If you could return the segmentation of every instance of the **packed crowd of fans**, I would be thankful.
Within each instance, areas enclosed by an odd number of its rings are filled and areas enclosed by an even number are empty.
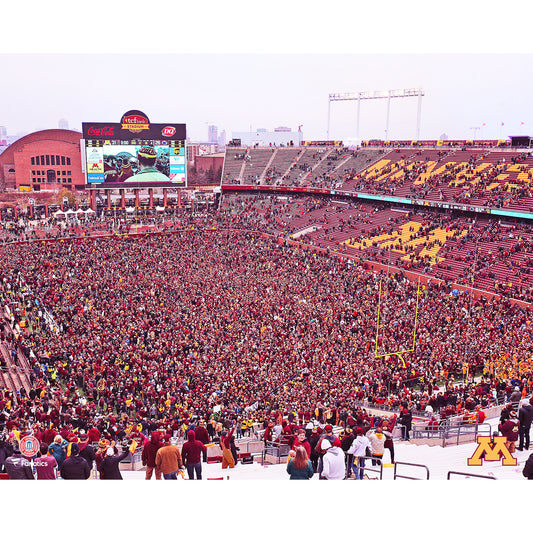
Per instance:
[[[317,409],[351,412],[361,400],[395,409],[404,406],[422,411],[429,405],[450,415],[469,407],[492,405],[506,388],[517,386],[527,395],[532,387],[530,311],[514,307],[505,299],[494,301],[474,300],[469,293],[452,294],[447,284],[418,286],[399,274],[380,276],[328,255],[308,252],[261,236],[259,232],[213,229],[217,219],[206,218],[192,230],[171,232],[140,237],[21,243],[1,258],[3,301],[20,301],[12,316],[12,324],[25,323],[16,341],[31,365],[31,391],[3,395],[0,423],[9,430],[24,430],[37,423],[59,432],[61,428],[90,430],[96,424],[106,431],[154,421],[169,432],[194,419],[208,421],[214,418],[233,420],[245,414],[266,425],[269,419],[293,412],[301,413],[304,420]],[[485,372],[484,384],[453,385],[465,378],[465,367],[470,377]],[[415,335],[416,348],[402,357],[393,354],[409,349]],[[42,320],[43,308],[55,319],[53,325]],[[380,327],[377,331],[377,299],[381,298]],[[415,308],[419,319],[415,331]]]

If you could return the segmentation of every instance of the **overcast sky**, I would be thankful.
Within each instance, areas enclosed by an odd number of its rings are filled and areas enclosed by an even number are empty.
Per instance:
[[[424,92],[420,117],[420,139],[437,139],[444,133],[450,138],[500,138],[520,134],[533,135],[533,58],[528,19],[529,3],[515,2],[513,10],[491,11],[487,3],[467,2],[458,14],[455,0],[446,3],[447,8],[428,11],[420,1],[412,4],[421,8],[407,13],[393,4],[379,13],[351,4],[328,9],[323,2],[270,3],[271,9],[254,9],[251,2],[210,2],[184,7],[179,3],[156,2],[151,16],[139,16],[148,4],[135,1],[117,2],[103,10],[90,3],[72,22],[60,8],[50,17],[50,4],[72,9],[72,2],[50,2],[22,15],[10,7],[14,23],[9,25],[0,60],[0,124],[12,134],[56,127],[63,117],[72,129],[81,129],[81,122],[118,122],[124,112],[134,108],[145,112],[152,122],[187,123],[188,136],[194,141],[207,139],[207,124],[215,124],[230,140],[232,133],[283,126],[297,130],[303,124],[304,139],[326,139],[328,127],[328,97],[329,93],[421,88]],[[391,100],[388,139],[416,139],[418,98]],[[362,101],[359,119],[360,138],[386,138],[387,100]],[[332,102],[330,109],[330,139],[344,139],[356,137],[357,106],[355,102]]]

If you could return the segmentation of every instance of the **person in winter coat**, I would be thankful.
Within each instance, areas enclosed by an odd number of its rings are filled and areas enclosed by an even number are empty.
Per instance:
[[[296,446],[294,452],[294,456],[290,456],[286,470],[290,476],[290,480],[304,480],[311,479],[314,474],[314,470],[311,461],[309,460],[307,452],[304,446]]]
[[[321,432],[320,428],[316,427],[312,431],[311,437],[309,438],[309,442],[311,449],[311,453],[308,455],[311,461],[315,472],[318,472],[318,464],[320,455],[317,449],[317,445],[321,438]]]
[[[529,480],[533,480],[533,454],[531,454],[527,460],[525,464],[522,472],[524,477],[525,477]]]
[[[321,479],[334,480],[343,480],[345,477],[345,454],[341,447],[337,446],[332,446],[328,439],[323,439],[321,445],[322,450],[325,452],[322,458],[322,466]]]
[[[207,448],[202,442],[196,439],[195,431],[189,429],[188,434],[188,440],[183,445],[181,452],[183,462],[187,470],[188,478],[193,481],[195,472],[196,472],[196,480],[202,480],[202,466],[201,462],[202,456],[207,454]]]
[[[56,435],[52,444],[49,445],[48,450],[51,455],[55,458],[59,468],[60,468],[67,455],[67,448],[69,444],[67,440],[62,438],[60,435]]]
[[[499,423],[502,424],[507,420],[509,419],[510,415],[510,414],[513,410],[511,404],[507,404],[502,410],[500,414],[500,418]]]
[[[64,480],[71,479],[84,480],[89,479],[91,470],[86,460],[79,455],[80,451],[79,445],[76,443],[72,443],[70,449],[70,456],[64,460],[60,468],[60,475]]]
[[[383,459],[385,443],[386,438],[381,427],[377,427],[375,431],[368,431],[367,436],[370,441],[372,448],[372,465],[374,466],[378,464],[377,459],[381,460]]]
[[[318,473],[321,474],[322,470],[322,459],[325,452],[323,447],[322,449],[322,442],[327,439],[333,447],[341,447],[341,442],[339,438],[335,436],[333,432],[333,428],[331,424],[327,424],[324,428],[324,432],[321,437],[316,446],[315,449],[319,456],[318,461]]]
[[[409,433],[412,428],[412,414],[406,407],[402,411],[401,415],[398,419],[398,421],[402,426],[402,439],[409,441],[410,439]]]
[[[390,454],[391,463],[394,464],[394,445],[392,431],[392,427],[390,427],[388,421],[383,421],[382,425],[382,429],[384,436],[385,434],[385,439],[384,448],[389,450]]]
[[[210,439],[209,434],[205,426],[205,421],[201,420],[200,419],[198,427],[195,429],[196,439],[197,440],[201,442],[205,445],[209,443]]]
[[[128,457],[130,453],[130,449],[126,449],[123,453],[119,455],[115,455],[115,449],[110,445],[107,449],[105,457],[100,464],[99,469],[101,479],[110,480],[123,480],[119,467],[119,463]]]
[[[32,469],[30,461],[22,456],[18,442],[15,442],[13,446],[13,454],[5,460],[4,466],[8,475],[11,480],[35,479]]]
[[[525,448],[527,450],[529,449],[530,441],[530,431],[533,419],[533,405],[530,404],[530,400],[524,399],[520,408],[518,412],[519,430],[519,443],[518,450],[521,451]]]
[[[162,474],[160,469],[156,465],[156,459],[157,451],[162,447],[161,434],[159,431],[153,431],[150,436],[150,440],[144,445],[141,457],[142,463],[146,468],[145,480],[151,480],[152,475],[155,471],[155,480],[162,480]]]
[[[13,455],[13,444],[9,440],[5,440],[1,434],[0,439],[0,472],[4,472],[4,466],[5,460],[9,457]]]
[[[498,428],[502,435],[506,437],[506,446],[512,454],[515,450],[516,441],[517,443],[519,436],[519,424],[515,411],[510,411],[510,418],[504,422],[499,424]]]
[[[157,451],[155,464],[161,471],[165,480],[177,480],[178,472],[182,469],[183,465],[181,454],[178,446],[176,445],[177,439],[171,438],[173,439],[166,439],[164,445]]]
[[[513,411],[514,410],[518,409],[519,404],[521,399],[522,399],[522,394],[519,387],[515,386],[513,391],[509,397],[509,398],[508,402],[512,404]]]
[[[92,469],[96,458],[96,452],[92,444],[89,444],[88,434],[80,432],[80,440],[78,443],[80,450],[79,456],[85,459],[88,464],[90,469]]]
[[[347,453],[353,455],[353,464],[352,468],[356,479],[363,479],[364,474],[365,458],[367,454],[367,447],[370,453],[372,453],[372,445],[369,439],[363,434],[363,428],[360,427],[356,429],[356,437]]]
[[[345,452],[346,460],[346,477],[350,477],[351,473],[351,468],[353,464],[353,454],[350,454],[349,451],[352,444],[355,439],[355,436],[350,428],[346,428],[345,433],[341,440],[341,449]]]

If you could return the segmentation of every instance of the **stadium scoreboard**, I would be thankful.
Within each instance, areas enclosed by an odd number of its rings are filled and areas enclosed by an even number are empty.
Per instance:
[[[83,144],[86,173],[86,184],[88,188],[115,188],[160,187],[185,188],[187,184],[186,141],[186,124],[152,124],[143,112],[133,109],[122,116],[120,123],[83,123]]]

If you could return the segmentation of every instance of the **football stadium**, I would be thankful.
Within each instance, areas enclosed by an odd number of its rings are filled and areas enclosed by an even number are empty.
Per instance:
[[[533,357],[532,319],[533,287],[532,193],[533,153],[529,136],[498,140],[369,140],[352,147],[331,139],[286,146],[232,143],[225,146],[220,183],[195,195],[173,183],[122,183],[104,178],[95,186],[88,177],[84,200],[39,209],[34,201],[2,208],[1,286],[3,321],[1,339],[0,407],[2,479],[248,480],[333,479],[351,481],[411,479],[430,480],[472,479],[499,480],[531,479],[530,431],[532,418]],[[159,157],[156,148],[138,148],[139,157]],[[132,138],[140,135],[137,118]],[[85,146],[100,146],[92,139]]]

